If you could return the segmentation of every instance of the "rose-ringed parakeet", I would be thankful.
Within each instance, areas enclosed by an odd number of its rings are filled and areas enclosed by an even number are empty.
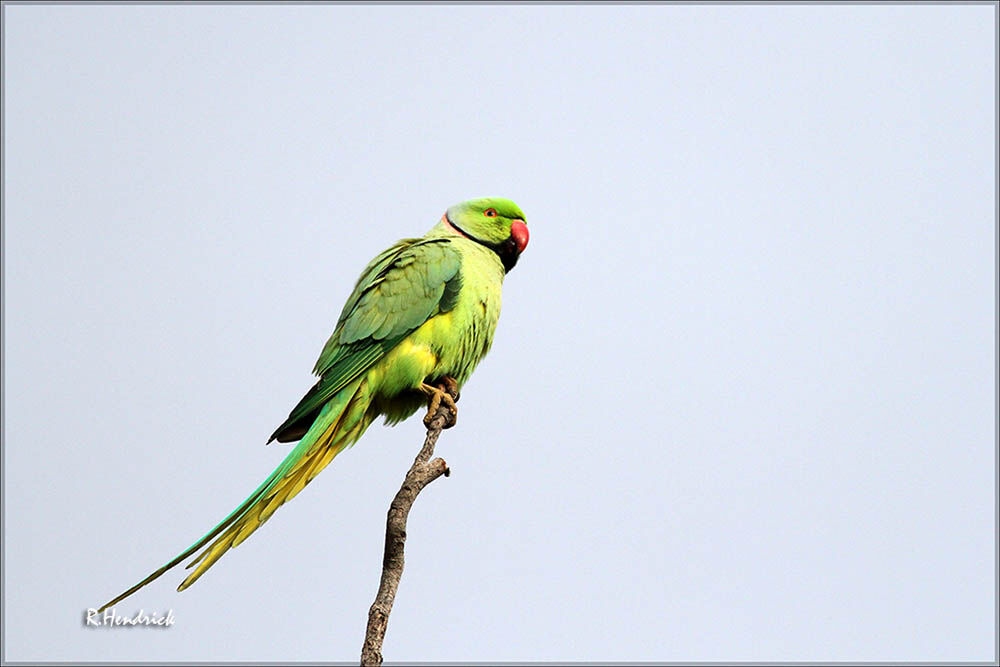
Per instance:
[[[528,244],[529,235],[524,215],[514,202],[501,198],[480,198],[453,205],[423,237],[401,240],[374,258],[363,271],[313,369],[319,379],[267,441],[300,442],[252,494],[205,536],[142,581],[101,607],[102,612],[201,550],[188,567],[196,567],[179,586],[178,591],[186,589],[231,548],[236,547],[266,521],[276,509],[299,493],[340,451],[357,440],[377,416],[384,415],[388,424],[395,424],[417,412],[428,400],[434,407],[443,400],[455,416],[455,404],[441,386],[459,390],[491,346],[500,311],[502,282]]]

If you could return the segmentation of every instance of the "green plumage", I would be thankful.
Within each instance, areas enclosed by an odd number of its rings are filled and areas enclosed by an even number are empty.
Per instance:
[[[461,283],[459,272],[462,262],[461,251],[453,248],[451,239],[440,238],[404,239],[376,258],[364,271],[342,312],[337,325],[315,365],[314,372],[322,377],[293,410],[286,421],[271,435],[271,440],[287,441],[299,438],[313,421],[320,407],[345,386],[366,371],[404,338],[433,316],[450,310],[455,306]]]
[[[426,402],[426,388],[449,376],[461,387],[490,348],[500,311],[501,287],[505,273],[514,266],[528,239],[523,212],[510,200],[492,198],[467,201],[452,207],[424,237],[401,240],[372,260],[362,273],[313,369],[320,378],[268,440],[299,441],[276,470],[235,510],[199,541],[136,585],[100,608],[110,607],[205,547],[189,567],[198,566],[178,589],[184,590],[231,548],[236,547],[315,477],[338,453],[358,439],[376,417],[383,415],[390,425],[410,416]]]

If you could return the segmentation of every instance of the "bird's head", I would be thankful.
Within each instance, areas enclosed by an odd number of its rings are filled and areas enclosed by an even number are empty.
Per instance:
[[[456,232],[495,251],[507,272],[511,270],[528,244],[529,236],[524,214],[513,201],[502,198],[480,198],[463,202],[449,207],[441,221]]]

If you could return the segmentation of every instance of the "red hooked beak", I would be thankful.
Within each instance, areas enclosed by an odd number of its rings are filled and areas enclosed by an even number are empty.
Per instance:
[[[514,219],[511,223],[511,236],[516,244],[518,249],[518,253],[523,252],[528,244],[529,240],[529,231],[524,221],[519,219]]]

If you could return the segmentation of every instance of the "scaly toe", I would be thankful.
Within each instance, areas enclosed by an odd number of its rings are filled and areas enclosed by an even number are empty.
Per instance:
[[[454,401],[449,394],[442,394],[442,401],[447,409],[447,419],[443,427],[445,429],[454,427],[457,422],[457,417],[458,411]]]

